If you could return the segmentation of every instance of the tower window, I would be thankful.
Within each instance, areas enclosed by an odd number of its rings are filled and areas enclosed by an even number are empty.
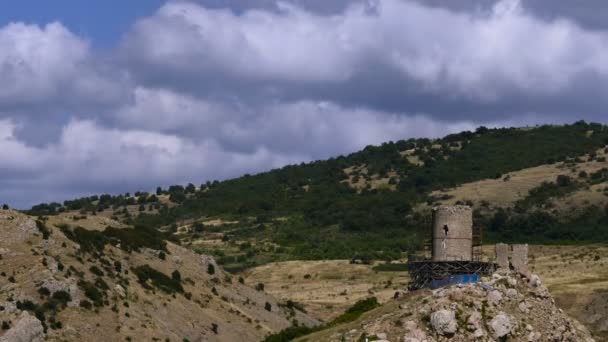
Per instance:
[[[444,235],[447,236],[449,229],[447,225],[444,225],[443,229],[444,231]]]

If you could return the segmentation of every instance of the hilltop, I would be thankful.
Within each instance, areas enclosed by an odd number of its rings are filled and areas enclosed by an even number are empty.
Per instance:
[[[438,289],[413,292],[380,307],[370,310],[354,321],[317,332],[298,339],[304,341],[361,341],[367,338],[372,341],[432,342],[437,341],[570,341],[595,341],[588,330],[557,307],[553,298],[538,276],[532,275],[530,279],[511,273],[496,273],[489,279],[485,279],[484,283],[467,284]]]
[[[66,217],[34,218],[12,210],[0,210],[0,228],[2,232],[0,243],[0,321],[2,325],[1,341],[54,341],[77,340],[114,341],[134,340],[159,341],[253,341],[296,324],[313,326],[318,322],[290,303],[281,302],[264,292],[264,284],[247,284],[244,280],[226,273],[216,263],[213,257],[197,254],[172,242],[171,236],[143,227],[128,227],[106,218],[92,218],[87,221],[70,219]]]
[[[215,181],[197,185],[160,187],[152,194],[141,192],[116,196],[104,195],[35,206],[28,212],[33,215],[100,215],[130,225],[140,224],[173,233],[184,245],[200,252],[212,253],[230,269],[240,269],[273,261],[307,259],[343,259],[358,256],[382,259],[396,259],[421,248],[428,235],[428,207],[441,204],[467,203],[475,208],[475,222],[484,227],[486,241],[495,241],[564,244],[608,241],[608,210],[608,127],[598,124],[578,122],[572,125],[490,129],[481,126],[474,132],[464,132],[437,139],[410,139],[370,146],[359,152],[322,161],[290,166],[263,173],[220,182]]]

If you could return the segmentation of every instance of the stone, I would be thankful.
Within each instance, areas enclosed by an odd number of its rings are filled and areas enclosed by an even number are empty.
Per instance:
[[[540,340],[541,336],[541,334],[537,332],[531,332],[528,334],[527,341],[530,342],[535,342]]]
[[[516,298],[518,294],[517,290],[516,290],[512,288],[511,288],[506,291],[506,293],[507,297],[512,298]]]
[[[500,313],[492,319],[490,323],[490,326],[493,333],[494,338],[499,339],[503,338],[511,333],[513,326],[511,320],[505,313]]]
[[[0,342],[43,342],[45,337],[43,325],[38,319],[27,312],[23,312],[14,326],[7,331],[0,339]]]
[[[455,318],[455,313],[450,310],[439,310],[431,314],[431,325],[439,335],[449,336],[454,335],[457,329],[457,324]]]
[[[499,291],[497,290],[493,290],[488,293],[487,298],[488,303],[489,303],[496,306],[497,305],[499,305],[503,298],[502,293]]]
[[[508,269],[509,267],[509,245],[502,243],[500,243],[495,246],[496,259],[498,266],[498,268],[504,269]]]
[[[379,340],[387,340],[387,334],[385,333],[376,333],[376,338]]]
[[[542,283],[538,275],[534,274],[532,274],[529,281],[529,285],[533,287],[538,287],[543,284]]]

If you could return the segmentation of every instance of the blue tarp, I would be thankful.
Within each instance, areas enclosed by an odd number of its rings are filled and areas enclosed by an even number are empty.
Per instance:
[[[433,279],[431,283],[431,289],[435,289],[449,285],[453,284],[466,283],[474,283],[478,282],[478,274],[459,274],[457,275],[452,275],[444,278],[438,279]]]

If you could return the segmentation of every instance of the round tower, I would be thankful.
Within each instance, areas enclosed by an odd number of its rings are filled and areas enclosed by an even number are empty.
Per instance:
[[[432,250],[432,261],[441,261],[472,260],[472,210],[470,206],[458,206],[442,206],[433,208],[432,215],[432,233],[433,237]]]

